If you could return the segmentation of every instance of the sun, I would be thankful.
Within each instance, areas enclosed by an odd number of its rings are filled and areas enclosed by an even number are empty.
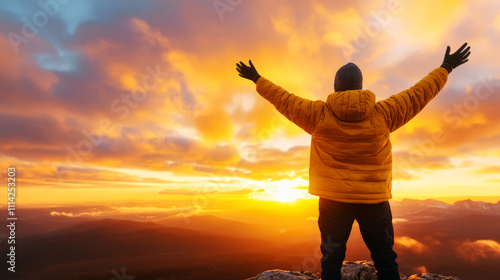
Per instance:
[[[301,181],[284,179],[285,180],[274,181],[263,188],[266,190],[260,193],[259,193],[256,199],[263,200],[282,202],[292,202],[298,199],[303,198],[305,194],[303,189],[296,188],[300,185],[303,185],[304,182]]]
[[[302,193],[297,189],[289,187],[280,187],[280,188],[271,193],[270,194],[270,200],[281,202],[291,202],[296,200],[302,197]]]

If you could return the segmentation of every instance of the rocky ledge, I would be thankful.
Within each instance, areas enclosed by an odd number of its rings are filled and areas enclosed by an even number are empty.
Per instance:
[[[372,261],[357,261],[355,262],[344,262],[342,269],[342,279],[345,280],[377,280],[377,278],[374,265]],[[288,271],[275,269],[277,270],[271,270],[265,271],[252,278],[244,279],[247,280],[320,280],[320,276],[319,273],[315,273],[304,271]],[[444,280],[460,280],[459,278],[429,273],[425,273],[421,274],[415,274],[408,277],[400,273],[401,280],[435,280],[439,279]]]

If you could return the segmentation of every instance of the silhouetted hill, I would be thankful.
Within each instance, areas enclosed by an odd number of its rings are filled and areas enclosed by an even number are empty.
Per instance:
[[[278,230],[267,225],[256,224],[252,224],[234,220],[222,218],[212,215],[195,215],[187,218],[181,217],[169,218],[155,221],[155,222],[166,226],[198,230],[231,236],[248,237],[254,238],[257,237],[261,239],[278,231]]]
[[[193,230],[163,226],[156,223],[109,219],[82,222],[64,229],[25,238],[18,240],[16,253],[17,257],[17,276],[30,275],[37,275],[47,269],[52,270],[56,267],[61,267],[68,264],[90,262],[97,260],[105,260],[125,258],[134,258],[164,254],[175,260],[176,255],[183,256],[190,255],[194,257],[200,255],[206,255],[227,254],[237,252],[261,252],[271,247],[268,243],[255,239],[231,237],[201,232]],[[7,251],[7,242],[2,242],[0,246],[2,253]]]

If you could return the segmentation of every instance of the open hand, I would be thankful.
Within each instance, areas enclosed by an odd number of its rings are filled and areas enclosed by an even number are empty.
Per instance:
[[[250,59],[249,62],[249,64],[250,66],[245,65],[244,63],[240,61],[240,62],[236,64],[237,66],[236,70],[239,72],[239,76],[251,80],[255,83],[260,76],[252,63]]]
[[[468,59],[467,59],[471,52],[470,51],[470,46],[467,47],[467,43],[464,43],[456,52],[450,55],[450,46],[448,46],[445,55],[443,63],[443,64],[440,66],[444,68],[449,72],[447,73],[451,73],[453,69],[464,63],[468,61]]]

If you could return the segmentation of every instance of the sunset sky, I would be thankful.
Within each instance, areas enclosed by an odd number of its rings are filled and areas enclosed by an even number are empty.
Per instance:
[[[500,1],[263,1],[236,0],[176,1],[54,1],[12,1],[2,1],[0,8],[0,82],[1,86],[0,151],[4,182],[8,166],[16,166],[18,183],[17,203],[23,207],[59,205],[114,205],[122,213],[138,211],[178,214],[256,207],[267,202],[293,203],[300,199],[318,199],[307,193],[310,136],[278,113],[273,106],[257,94],[253,83],[238,76],[235,63],[251,59],[261,75],[299,96],[323,100],[333,91],[333,80],[336,70],[347,62],[355,62],[363,72],[365,89],[371,89],[380,101],[410,87],[442,63],[447,44],[454,51],[466,41],[472,46],[470,61],[452,72],[443,90],[415,119],[391,135],[394,156],[393,195],[395,200],[434,198],[449,202],[466,199],[496,202],[500,199],[500,63]],[[0,193],[6,199],[7,191],[5,186]]]

